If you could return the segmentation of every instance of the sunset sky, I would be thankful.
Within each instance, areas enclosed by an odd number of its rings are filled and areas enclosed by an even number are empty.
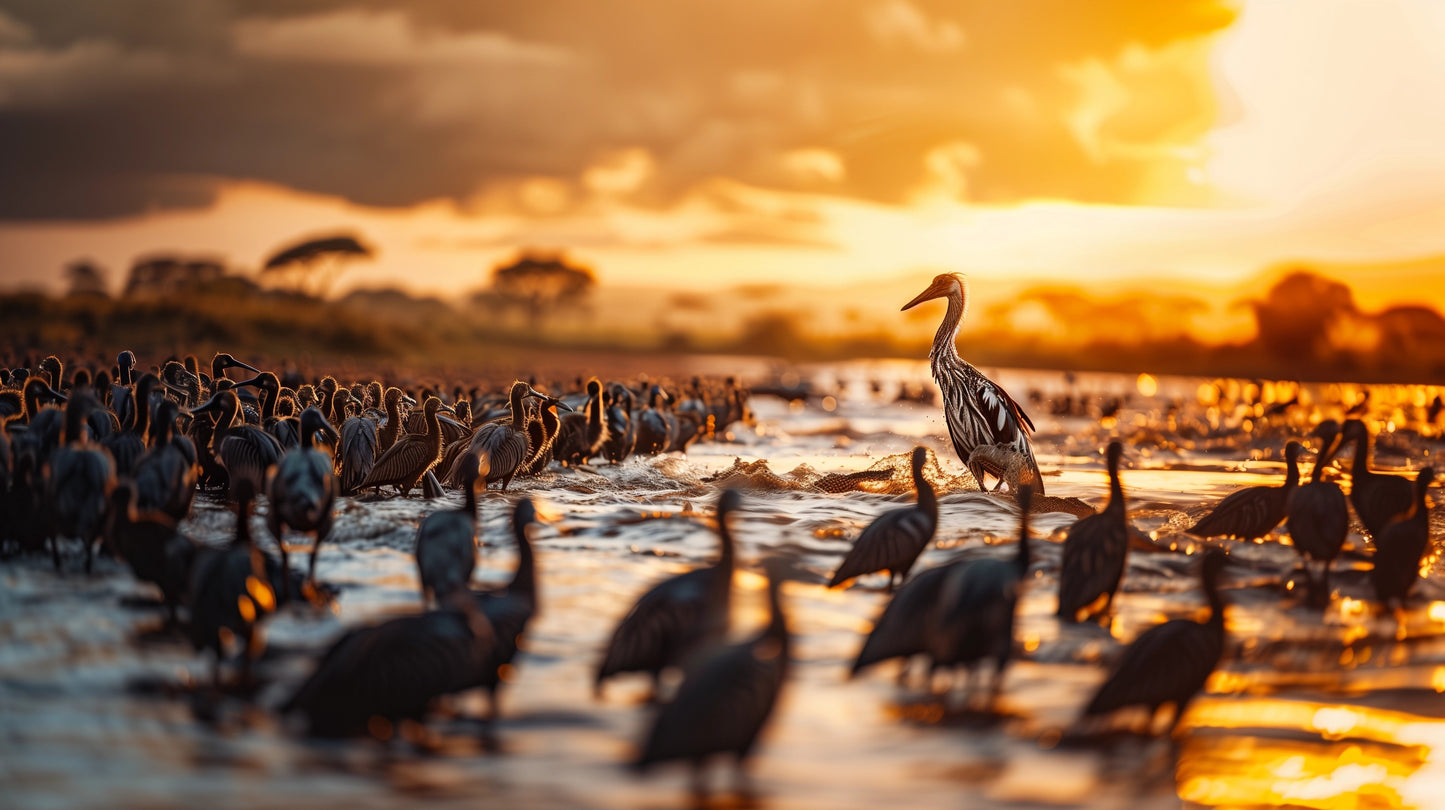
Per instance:
[[[942,269],[969,272],[977,296],[1037,279],[1110,289],[1142,284],[1233,296],[1263,269],[1291,259],[1335,264],[1366,306],[1436,298],[1445,288],[1445,262],[1414,262],[1445,254],[1445,7],[1426,0],[1255,2],[926,2],[922,0],[785,0],[480,3],[454,0],[111,0],[105,3],[0,0],[0,284],[54,286],[65,261],[90,256],[118,282],[136,255],[163,250],[223,257],[240,269],[255,268],[277,246],[312,232],[353,228],[379,249],[376,260],[351,269],[340,287],[401,283],[429,293],[477,287],[489,267],[521,246],[565,247],[597,268],[604,285],[707,289],[761,282],[806,286],[868,285]]]

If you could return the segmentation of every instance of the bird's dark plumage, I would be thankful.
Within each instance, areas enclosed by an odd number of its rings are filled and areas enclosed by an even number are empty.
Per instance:
[[[594,683],[599,695],[605,680],[619,673],[644,672],[652,675],[655,688],[664,669],[679,664],[700,646],[723,637],[728,629],[735,553],[729,518],[740,506],[740,493],[729,488],[720,495],[717,514],[720,551],[717,563],[664,580],[645,593],[617,626],[596,672]]]
[[[883,513],[862,532],[829,581],[828,588],[836,587],[853,578],[882,570],[889,571],[888,592],[892,591],[896,580],[902,581],[935,534],[938,521],[937,499],[932,486],[923,472],[927,457],[926,448],[918,447],[913,452],[911,461],[913,478],[918,498],[916,505]]]
[[[1091,608],[1103,598],[1105,610],[1111,604],[1124,573],[1129,540],[1124,499],[1119,473],[1122,445],[1115,440],[1108,445],[1107,459],[1111,499],[1102,513],[1080,519],[1069,528],[1063,548],[1059,587],[1058,616],[1067,621],[1077,621],[1081,610]]]
[[[470,452],[461,456],[461,479],[463,502],[461,508],[438,510],[426,516],[419,526],[414,551],[424,603],[433,599],[440,603],[454,592],[464,590],[471,580],[476,564],[476,540],[477,520],[476,485],[479,478],[478,458]]]
[[[280,550],[283,571],[289,572],[289,562],[284,539],[285,528],[312,534],[315,540],[308,564],[308,579],[314,580],[316,560],[322,543],[329,537],[333,521],[337,484],[333,474],[334,462],[330,454],[316,445],[316,434],[323,434],[335,444],[337,434],[323,414],[317,408],[309,407],[300,416],[301,433],[299,445],[286,453],[277,465],[269,481],[270,510],[268,514],[268,526]],[[283,580],[283,589],[289,589],[289,573]]]
[[[422,434],[408,433],[400,438],[376,460],[371,470],[357,489],[367,489],[394,486],[404,497],[414,488],[425,473],[432,469],[441,459],[443,450],[441,429],[436,415],[443,405],[438,398],[429,396],[422,407],[427,431]]]
[[[1378,473],[1370,469],[1372,442],[1368,429],[1360,419],[1349,419],[1343,425],[1343,441],[1354,441],[1354,456],[1352,460],[1350,501],[1367,532],[1374,538],[1392,522],[1409,511],[1415,500],[1414,489],[1409,480],[1400,476]]]
[[[1433,468],[1427,467],[1420,470],[1414,483],[1414,502],[1410,511],[1387,526],[1376,538],[1376,548],[1371,578],[1378,600],[1388,606],[1394,603],[1403,606],[1421,575],[1421,561],[1430,544],[1430,527],[1427,491],[1434,478]]]
[[[1224,536],[1245,541],[1251,541],[1266,536],[1285,519],[1287,504],[1300,482],[1297,461],[1301,446],[1298,441],[1290,441],[1286,447],[1285,455],[1287,467],[1286,481],[1280,486],[1256,486],[1243,488],[1231,493],[1216,505],[1212,511],[1186,530],[1190,534],[1205,538]]]
[[[1349,505],[1343,492],[1336,482],[1323,480],[1323,473],[1341,444],[1339,425],[1331,419],[1319,425],[1313,433],[1323,441],[1309,482],[1295,489],[1288,502],[1286,525],[1295,548],[1302,555],[1322,562],[1322,575],[1318,583],[1312,582],[1310,599],[1318,604],[1329,600],[1329,576],[1332,563],[1339,555],[1349,530]]]

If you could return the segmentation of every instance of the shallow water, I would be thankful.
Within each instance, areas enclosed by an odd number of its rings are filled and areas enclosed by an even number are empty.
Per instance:
[[[1157,622],[1200,610],[1194,541],[1178,532],[1236,486],[1280,483],[1279,441],[1259,423],[1230,432],[1241,414],[1199,404],[1199,380],[1161,379],[1156,398],[1139,398],[1102,423],[1087,415],[1055,417],[1032,405],[1048,494],[1103,505],[1107,487],[1099,447],[1115,431],[1133,437],[1124,474],[1131,519],[1141,532],[1111,624],[1061,627],[1052,615],[1062,531],[1075,517],[1058,512],[1034,516],[1035,576],[1020,606],[1017,652],[997,715],[969,710],[961,693],[941,700],[896,684],[894,663],[849,682],[846,670],[885,599],[877,576],[833,592],[821,586],[862,525],[910,497],[780,490],[751,492],[735,526],[745,570],[736,577],[735,635],[750,635],[766,618],[758,560],[775,553],[793,559],[802,572],[783,592],[796,642],[791,679],[751,771],[757,806],[782,808],[1087,806],[1091,807],[1388,806],[1440,807],[1445,798],[1445,600],[1433,574],[1403,617],[1381,615],[1368,599],[1367,562],[1343,558],[1337,565],[1335,599],[1324,613],[1299,605],[1295,552],[1276,542],[1226,545],[1237,563],[1226,575],[1230,639],[1224,663],[1172,742],[1117,733],[1082,735],[1069,728],[1122,644]],[[591,695],[591,669],[614,624],[649,583],[712,559],[717,541],[710,519],[716,488],[702,480],[742,460],[768,459],[772,470],[856,471],[922,441],[958,473],[936,406],[890,402],[893,382],[926,380],[924,365],[891,363],[818,370],[814,381],[835,394],[831,409],[757,398],[758,429],[736,428],[732,440],[698,445],[690,453],[552,473],[482,497],[484,553],[478,579],[502,583],[511,573],[508,506],[523,494],[540,499],[551,522],[537,531],[542,607],[503,699],[498,751],[480,750],[472,695],[455,703],[456,717],[437,721],[439,753],[371,742],[318,743],[302,740],[269,712],[307,672],[311,655],[352,623],[418,608],[412,542],[421,516],[461,500],[344,500],[317,572],[340,590],[333,613],[284,612],[269,623],[263,687],[254,703],[208,698],[190,686],[209,678],[209,663],[176,638],[153,635],[161,614],[119,564],[102,560],[94,577],[78,574],[78,549],[61,577],[41,557],[0,563],[0,807],[389,806],[417,801],[470,806],[657,808],[689,804],[687,773],[668,769],[642,780],[622,769],[646,721],[643,680],[615,679],[601,702]],[[965,554],[1010,554],[1018,518],[1011,500],[967,490],[943,494],[938,542],[923,555],[920,569]],[[1136,390],[1134,377],[1004,372],[996,377],[1014,392],[1122,394]],[[221,504],[200,497],[187,531],[212,543],[227,538],[233,519]],[[1441,458],[1438,433],[1404,439],[1410,466]],[[1276,421],[1278,435],[1307,433],[1308,413]],[[1222,423],[1212,438],[1193,440],[1185,421]],[[1314,391],[1317,400],[1352,398],[1338,387]],[[1165,408],[1171,398],[1182,406],[1172,429]],[[727,789],[732,773],[719,768],[713,783]],[[878,378],[887,396],[874,396],[865,382]]]

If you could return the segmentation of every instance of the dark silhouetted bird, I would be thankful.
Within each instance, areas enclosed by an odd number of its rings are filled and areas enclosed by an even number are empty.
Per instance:
[[[911,468],[917,495],[916,505],[883,513],[864,529],[828,583],[828,588],[836,587],[853,578],[882,570],[889,571],[887,591],[891,593],[897,581],[905,580],[909,571],[935,534],[938,521],[937,499],[933,487],[924,474],[927,452],[922,446],[912,452]]]
[[[1299,442],[1291,441],[1286,445],[1285,456],[1287,469],[1285,482],[1280,486],[1255,486],[1242,488],[1231,493],[1218,503],[1210,513],[1202,518],[1186,531],[1196,536],[1206,538],[1223,536],[1245,541],[1252,541],[1266,536],[1285,519],[1287,503],[1299,484],[1299,473],[1297,462],[1301,447]]]
[[[479,464],[476,454],[468,452],[462,455],[460,472],[463,501],[461,508],[437,510],[426,516],[418,528],[415,550],[423,603],[441,602],[455,591],[464,590],[470,582],[476,566],[477,499],[476,486],[479,479]]]
[[[1170,727],[1171,732],[1185,714],[1189,704],[1202,689],[1221,658],[1225,636],[1224,603],[1219,591],[1218,578],[1227,558],[1223,552],[1211,549],[1205,553],[1201,567],[1203,588],[1210,608],[1210,616],[1204,623],[1183,619],[1172,620],[1146,630],[1127,646],[1113,672],[1100,687],[1083,712],[1084,718],[1105,715],[1125,707],[1140,706],[1147,710],[1151,729],[1154,716],[1162,705],[1173,704],[1175,711]]]
[[[86,420],[89,410],[99,406],[88,392],[78,389],[72,393],[65,411],[65,446],[55,450],[46,466],[45,489],[50,517],[49,522],[53,561],[57,571],[60,567],[58,544],[60,536],[81,539],[85,552],[85,573],[91,573],[95,543],[103,536],[109,494],[115,482],[113,461],[105,450],[90,440]]]
[[[1344,422],[1342,442],[1354,442],[1354,455],[1352,460],[1350,501],[1367,532],[1374,538],[1390,523],[1409,511],[1414,501],[1414,490],[1409,480],[1404,477],[1374,472],[1370,468],[1372,441],[1366,425],[1358,419],[1351,419]]]
[[[326,418],[318,409],[311,407],[302,412],[300,419],[300,444],[284,455],[270,477],[268,527],[275,538],[281,554],[282,569],[288,573],[283,579],[283,599],[289,599],[289,559],[284,540],[285,529],[313,534],[314,542],[308,563],[307,578],[314,583],[316,561],[322,544],[329,536],[332,528],[337,485],[333,472],[334,462],[330,454],[316,445],[317,433],[327,437],[334,446],[338,435]]]
[[[1057,616],[1067,621],[1078,621],[1081,610],[1095,613],[1107,610],[1111,605],[1124,573],[1129,539],[1124,497],[1119,475],[1122,445],[1114,440],[1107,447],[1107,462],[1110,485],[1110,501],[1101,513],[1080,519],[1068,529],[1062,555]]]
[[[1430,543],[1430,527],[1427,491],[1434,478],[1433,468],[1427,467],[1420,470],[1414,483],[1414,502],[1410,511],[1390,524],[1376,537],[1371,578],[1377,597],[1387,608],[1393,605],[1403,606],[1421,575],[1421,563]]]
[[[728,629],[735,556],[734,542],[729,524],[731,515],[740,507],[741,494],[728,488],[719,497],[717,512],[720,552],[716,564],[672,577],[657,584],[642,596],[617,626],[596,672],[593,686],[600,697],[604,681],[618,673],[645,672],[653,677],[655,698],[659,695],[662,671],[681,662],[701,645],[724,637]]]
[[[1296,551],[1307,558],[1322,561],[1322,572],[1318,582],[1311,576],[1310,601],[1316,604],[1327,603],[1330,595],[1329,576],[1333,561],[1339,556],[1349,530],[1349,507],[1344,493],[1336,482],[1323,480],[1323,474],[1341,445],[1339,424],[1332,420],[1325,420],[1312,432],[1322,443],[1309,482],[1297,488],[1288,501],[1286,525]]]

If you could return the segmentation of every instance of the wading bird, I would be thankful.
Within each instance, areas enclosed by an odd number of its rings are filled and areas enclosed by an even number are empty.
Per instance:
[[[719,648],[690,667],[673,700],[660,707],[633,766],[642,773],[657,763],[682,760],[691,763],[695,792],[703,795],[706,762],[715,755],[731,755],[735,762],[739,792],[746,794],[745,766],[760,733],[770,717],[788,673],[791,642],[788,623],[780,601],[781,566],[770,566],[768,581],[769,624],[759,635],[743,643]]]
[[[828,587],[833,588],[859,576],[885,570],[890,573],[886,592],[891,593],[897,582],[905,580],[909,571],[935,534],[938,521],[938,506],[934,489],[923,473],[928,450],[918,446],[912,453],[911,466],[914,484],[917,491],[917,502],[915,506],[887,511],[875,519],[860,535],[828,583]]]
[[[517,547],[517,566],[509,583],[500,589],[471,590],[470,595],[494,630],[494,644],[487,667],[481,670],[472,685],[486,689],[489,700],[489,719],[494,721],[499,714],[498,691],[521,645],[522,638],[527,626],[540,610],[536,557],[529,533],[537,523],[536,509],[531,499],[521,499],[514,508],[512,523],[514,541]]]
[[[946,315],[936,334],[930,354],[932,374],[943,395],[945,417],[954,448],[982,488],[987,473],[1002,481],[1003,470],[992,469],[984,458],[974,459],[973,448],[986,444],[1004,444],[1029,459],[1037,494],[1045,494],[1028,433],[1035,429],[1029,417],[1004,389],[986,377],[957,353],[956,338],[967,310],[967,287],[961,274],[939,274],[929,287],[901,308],[907,310],[925,301],[940,298],[947,298]]]
[[[479,460],[475,454],[468,452],[461,457],[460,482],[463,494],[463,505],[457,509],[442,509],[427,515],[418,528],[414,554],[417,564],[423,604],[441,603],[455,591],[465,589],[470,582],[476,565],[477,543],[476,485],[479,478]]]
[[[1295,548],[1305,558],[1322,561],[1322,573],[1317,583],[1304,568],[1311,581],[1310,602],[1317,604],[1327,603],[1330,595],[1329,576],[1333,561],[1339,556],[1349,530],[1349,507],[1344,493],[1336,482],[1323,480],[1323,474],[1341,445],[1339,425],[1332,419],[1319,424],[1313,433],[1322,443],[1309,482],[1297,488],[1288,501],[1286,525]]]
[[[66,445],[53,453],[46,467],[45,486],[46,500],[50,507],[50,534],[53,560],[56,570],[60,570],[59,537],[72,537],[82,541],[85,552],[85,573],[91,573],[95,543],[101,539],[104,530],[109,493],[115,483],[113,462],[107,452],[89,439],[86,417],[90,408],[97,405],[88,392],[74,391],[68,401],[64,416]]]
[[[1377,536],[1371,580],[1378,599],[1387,609],[1393,605],[1403,606],[1421,575],[1421,561],[1430,544],[1429,512],[1427,491],[1434,478],[1433,468],[1425,467],[1418,473],[1414,483],[1413,504],[1407,515],[1392,522]]]
[[[1020,533],[1015,555],[1009,560],[989,558],[973,560],[954,569],[944,583],[931,625],[927,632],[929,649],[934,667],[963,665],[967,670],[970,683],[976,666],[985,658],[994,659],[995,671],[990,688],[990,705],[994,705],[1001,691],[1004,674],[1012,654],[1016,606],[1030,563],[1029,522],[1032,488],[1024,484],[1017,493],[1020,512]]]
[[[625,672],[644,672],[653,676],[653,698],[659,697],[663,670],[680,663],[701,645],[722,638],[728,629],[731,600],[731,586],[735,563],[735,546],[729,525],[731,516],[741,505],[741,495],[737,490],[727,489],[718,497],[717,516],[720,551],[716,564],[671,577],[654,586],[641,597],[617,626],[596,672],[594,689],[599,698],[607,678]]]
[[[240,403],[234,391],[227,389],[216,392],[205,404],[191,410],[191,414],[214,414],[215,424],[211,439],[211,454],[224,470],[227,476],[229,494],[235,499],[239,481],[246,481],[254,494],[263,491],[266,472],[281,460],[282,448],[272,435],[255,426],[234,424],[240,411]]]
[[[221,683],[221,662],[228,655],[230,642],[238,642],[241,659],[239,679],[243,686],[251,683],[251,666],[261,652],[261,638],[256,632],[259,623],[276,609],[274,583],[283,573],[275,559],[264,553],[252,543],[249,520],[255,492],[249,479],[240,478],[235,487],[236,525],[231,543],[225,548],[200,547],[196,550],[188,582],[188,605],[190,638],[197,651],[209,650],[214,654],[213,681],[218,687]]]
[[[323,414],[314,407],[305,409],[300,418],[300,445],[285,454],[275,468],[269,480],[270,508],[267,523],[280,551],[282,568],[287,575],[283,580],[283,598],[289,600],[289,557],[284,539],[285,528],[313,534],[314,542],[308,562],[307,579],[314,584],[316,562],[322,543],[329,537],[332,527],[337,486],[333,473],[334,463],[330,454],[316,447],[317,433],[327,436],[335,445],[336,433]]]
[[[1152,730],[1152,721],[1160,706],[1172,704],[1175,711],[1169,729],[1171,733],[1184,715],[1192,699],[1200,692],[1219,661],[1223,651],[1225,632],[1224,602],[1220,594],[1218,580],[1227,558],[1223,552],[1212,549],[1205,553],[1201,567],[1202,586],[1210,608],[1210,617],[1203,623],[1182,619],[1172,620],[1146,630],[1126,647],[1114,671],[1100,687],[1083,712],[1084,718],[1106,715],[1124,707],[1141,706],[1149,712],[1146,730]]]
[[[607,422],[603,415],[602,389],[600,381],[595,377],[586,382],[587,400],[584,413],[573,413],[562,417],[559,431],[554,444],[554,457],[566,466],[575,466],[588,463],[592,457],[600,453],[609,436]]]
[[[367,477],[359,486],[359,490],[394,486],[402,496],[407,496],[425,474],[439,462],[442,456],[442,434],[436,412],[445,408],[439,399],[433,396],[427,398],[423,406],[426,429],[424,434],[408,433],[403,436],[377,459]]]
[[[1101,513],[1080,519],[1068,529],[1062,554],[1057,615],[1066,621],[1078,621],[1080,612],[1102,613],[1111,606],[1125,569],[1129,538],[1124,497],[1119,475],[1122,445],[1114,440],[1107,447],[1107,462],[1110,485],[1110,501]]]
[[[1285,519],[1287,506],[1299,483],[1298,457],[1301,449],[1299,441],[1289,441],[1285,453],[1287,469],[1285,482],[1280,486],[1256,486],[1243,488],[1231,493],[1216,505],[1212,511],[1185,531],[1201,538],[1228,537],[1244,541],[1252,541],[1266,536]]]
[[[1352,459],[1350,500],[1358,517],[1372,538],[1377,537],[1390,523],[1409,511],[1415,500],[1414,490],[1409,480],[1404,477],[1374,472],[1370,467],[1372,440],[1366,425],[1358,419],[1350,419],[1343,424],[1343,442],[1354,442],[1354,454]]]

